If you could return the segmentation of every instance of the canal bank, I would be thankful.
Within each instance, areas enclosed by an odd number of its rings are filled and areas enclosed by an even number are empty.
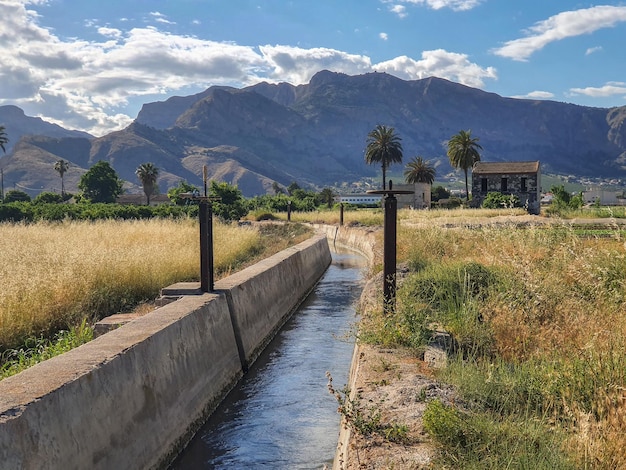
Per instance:
[[[377,414],[380,424],[401,426],[406,432],[406,439],[402,442],[393,442],[376,433],[365,435],[353,432],[349,424],[343,416],[332,470],[359,470],[363,468],[397,468],[419,470],[429,468],[435,450],[422,425],[422,416],[428,400],[436,398],[446,403],[454,401],[455,394],[451,387],[444,387],[433,378],[431,365],[403,348],[389,349],[357,342],[354,346],[350,370],[345,387],[350,390],[350,399],[354,403],[360,403],[364,418],[372,413]],[[325,226],[321,225],[315,228],[326,234],[331,245],[345,246],[358,251],[367,258],[370,269],[369,277],[358,303],[358,311],[361,317],[382,307],[383,285],[382,272],[372,275],[378,266],[382,266],[382,228]],[[333,387],[340,390],[344,383],[336,376]]]

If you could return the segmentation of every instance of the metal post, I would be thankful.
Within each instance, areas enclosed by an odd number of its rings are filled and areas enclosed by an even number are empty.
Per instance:
[[[342,226],[344,225],[344,204],[342,203],[340,203],[340,218],[339,225]]]
[[[200,238],[200,283],[202,292],[212,292],[214,289],[213,257],[213,246],[212,213],[211,203],[206,200],[201,200],[199,204]]]
[[[383,291],[384,305],[384,312],[387,314],[395,312],[396,282],[396,276],[397,232],[396,228],[397,212],[397,199],[393,193],[387,194],[384,200],[384,269],[384,287]]]
[[[413,194],[413,191],[403,190],[393,190],[392,182],[389,180],[389,190],[380,190],[366,191],[370,194],[379,194],[383,196],[384,216],[384,237],[383,272],[384,276],[383,283],[383,308],[385,314],[390,314],[395,311],[396,289],[396,265],[397,243],[397,201],[396,194]]]
[[[214,292],[214,255],[213,232],[213,219],[212,204],[209,200],[208,205],[208,241],[207,239],[209,253],[208,258],[209,281],[208,288],[208,292]]]
[[[291,221],[291,209],[292,201],[289,200],[287,203],[287,220],[290,221]]]

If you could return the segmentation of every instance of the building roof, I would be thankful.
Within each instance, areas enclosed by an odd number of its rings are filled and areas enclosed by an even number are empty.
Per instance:
[[[484,162],[480,161],[475,163],[471,174],[524,174],[539,173],[540,161],[514,162]]]

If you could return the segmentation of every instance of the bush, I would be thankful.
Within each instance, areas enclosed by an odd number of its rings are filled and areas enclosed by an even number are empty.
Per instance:
[[[15,202],[0,205],[0,221],[17,222],[27,222],[43,220],[50,221],[60,221],[65,219],[78,220],[90,220],[113,219],[125,220],[132,219],[167,218],[198,217],[198,206],[176,206],[167,204],[156,206],[141,206],[99,203],[80,203],[72,204]]]
[[[277,220],[276,216],[270,212],[269,212],[262,210],[256,210],[258,211],[254,211],[252,215],[252,219],[256,221],[271,220]]]
[[[0,222],[28,222],[32,221],[34,217],[32,205],[30,203],[20,202],[12,202],[14,203],[0,204]]]
[[[450,446],[462,446],[466,445],[466,439],[463,422],[459,413],[456,409],[445,405],[439,400],[435,399],[428,403],[423,415],[423,425],[425,430],[435,439],[442,444]]]
[[[433,203],[433,207],[436,207],[444,209],[452,209],[460,207],[463,205],[463,200],[459,198],[455,197],[451,197],[447,199],[441,199],[435,203]]]
[[[35,204],[58,203],[62,203],[64,200],[63,196],[59,194],[51,192],[43,192],[37,195],[33,201]]]
[[[489,192],[482,203],[483,208],[495,209],[521,207],[520,201],[518,196],[514,195],[507,195],[497,192]]]
[[[26,192],[19,190],[10,190],[5,193],[4,200],[5,203],[18,202],[30,202],[31,198]]]

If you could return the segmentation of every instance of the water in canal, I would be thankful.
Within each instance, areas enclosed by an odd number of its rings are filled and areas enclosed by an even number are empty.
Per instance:
[[[360,256],[344,252],[333,254],[333,262],[313,291],[203,427],[198,432],[187,447],[172,465],[171,469],[320,469],[326,464],[331,467],[338,438],[340,418],[335,398],[328,393],[326,374],[330,370],[336,386],[347,382],[353,347],[353,337],[349,334],[355,322],[355,303],[362,290],[363,272],[365,260]]]

